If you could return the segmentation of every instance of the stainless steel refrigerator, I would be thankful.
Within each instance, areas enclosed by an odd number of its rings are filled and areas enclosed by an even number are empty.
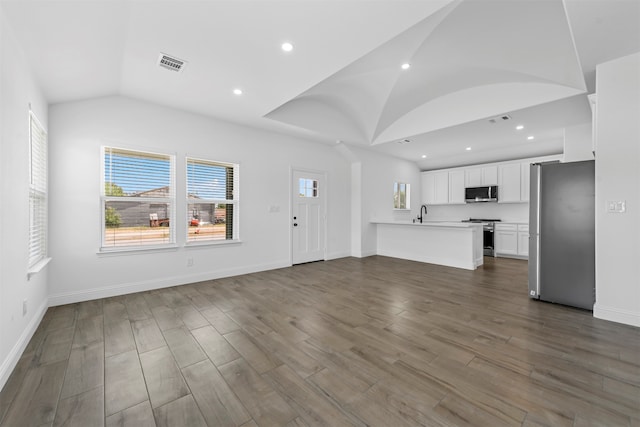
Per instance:
[[[532,164],[530,172],[529,263],[529,296],[533,298],[589,310],[593,310],[595,299],[595,161],[583,161],[568,163],[549,162]]]

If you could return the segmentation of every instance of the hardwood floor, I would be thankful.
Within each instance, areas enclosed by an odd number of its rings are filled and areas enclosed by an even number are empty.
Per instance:
[[[382,257],[349,258],[50,308],[0,395],[0,426],[314,426],[502,426],[640,426],[640,329],[595,319],[588,312],[527,299],[526,261],[485,258],[485,265],[475,272]]]

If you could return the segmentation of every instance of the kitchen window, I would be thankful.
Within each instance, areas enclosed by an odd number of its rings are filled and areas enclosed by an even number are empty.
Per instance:
[[[410,210],[410,184],[398,182],[394,182],[394,209],[406,210]]]
[[[175,156],[166,154],[138,151],[112,147],[103,147],[102,162],[103,167],[101,192],[102,210],[102,251],[155,248],[175,244]]]
[[[187,194],[187,243],[231,241],[238,239],[238,177],[239,165],[235,164],[187,157],[186,162]]]

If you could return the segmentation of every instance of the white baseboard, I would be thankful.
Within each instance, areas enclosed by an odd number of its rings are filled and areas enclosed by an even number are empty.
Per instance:
[[[377,251],[375,250],[371,250],[369,251],[362,251],[358,254],[352,254],[351,256],[358,258],[364,258],[366,257],[378,255]]]
[[[326,260],[332,260],[342,258],[350,257],[352,255],[348,252],[335,252],[333,253],[328,253],[326,256]]]
[[[640,327],[640,312],[636,312],[610,307],[605,307],[596,303],[594,306],[593,314],[596,318],[615,322],[633,326]]]
[[[133,293],[205,281],[276,269],[289,267],[291,262],[277,262],[279,263],[261,264],[207,272],[189,275],[176,276],[150,280],[113,285],[79,291],[54,294],[49,296],[49,306],[55,306]]]
[[[32,318],[5,359],[0,366],[0,391],[3,388],[17,364],[27,345],[34,334],[42,319],[48,307],[48,301],[46,298],[37,310]]]

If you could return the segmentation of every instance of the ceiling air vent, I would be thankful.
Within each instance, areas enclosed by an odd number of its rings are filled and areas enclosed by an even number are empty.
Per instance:
[[[511,118],[509,115],[506,114],[504,115],[497,116],[489,119],[487,120],[491,123],[497,123],[510,120]]]
[[[177,72],[181,72],[187,62],[176,58],[166,54],[160,53],[158,60],[158,65],[163,68],[173,71]]]

